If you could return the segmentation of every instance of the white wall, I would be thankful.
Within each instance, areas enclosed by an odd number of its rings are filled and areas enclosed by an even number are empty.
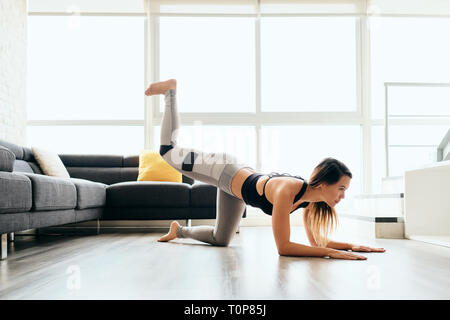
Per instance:
[[[0,3],[0,139],[21,145],[26,145],[26,88],[27,52],[27,0],[1,0]]]

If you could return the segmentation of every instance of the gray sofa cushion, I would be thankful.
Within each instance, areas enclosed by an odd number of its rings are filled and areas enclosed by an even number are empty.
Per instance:
[[[196,181],[191,187],[191,207],[215,207],[216,205],[217,191],[217,187],[198,181]]]
[[[0,146],[1,146],[5,147],[11,151],[15,154],[16,159],[23,159],[24,157],[24,152],[22,147],[12,143],[2,140],[0,140]]]
[[[44,175],[27,173],[19,173],[30,178],[32,185],[32,193],[33,197],[32,210],[35,211],[69,209],[75,208],[77,199],[76,187],[69,179],[53,177]]]
[[[131,182],[123,182],[111,185],[106,190],[108,207],[189,207],[190,189],[190,185],[185,183],[150,181],[135,181]]]
[[[30,210],[32,205],[32,195],[31,182],[29,178],[23,175],[14,173],[4,172],[0,172],[0,213],[14,213],[25,212]]]
[[[0,171],[12,172],[13,170],[15,158],[16,158],[14,153],[10,150],[7,148],[0,145]]]
[[[22,160],[17,160],[17,158],[14,164],[14,168],[13,172],[26,172],[30,173],[43,174],[43,173],[38,164],[34,162],[29,162]]]
[[[36,173],[32,168],[29,162],[22,160],[17,160],[17,158],[14,164],[14,172],[21,172]]]
[[[87,180],[75,178],[70,178],[70,181],[75,185],[77,192],[77,209],[82,209],[100,207],[104,206],[106,202],[106,188],[108,187],[106,184],[94,182]]]

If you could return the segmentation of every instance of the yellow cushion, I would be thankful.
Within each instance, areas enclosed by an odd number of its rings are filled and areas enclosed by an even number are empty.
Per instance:
[[[182,174],[167,163],[158,152],[146,150],[142,150],[139,156],[139,172],[138,176],[137,181],[159,181],[178,182],[182,183]]]

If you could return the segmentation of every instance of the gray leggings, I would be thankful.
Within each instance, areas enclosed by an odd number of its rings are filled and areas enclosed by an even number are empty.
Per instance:
[[[161,140],[160,153],[164,159],[174,168],[186,176],[191,178],[217,187],[217,191],[216,222],[215,227],[209,226],[179,227],[177,231],[177,236],[181,238],[191,238],[214,245],[221,246],[228,246],[237,229],[238,225],[246,207],[245,202],[234,195],[231,190],[231,184],[233,176],[243,167],[252,168],[238,162],[235,156],[224,153],[209,153],[190,148],[184,148],[177,145],[178,134],[180,123],[177,109],[176,94],[176,90],[168,90],[165,94],[165,110],[162,121],[161,130]]]

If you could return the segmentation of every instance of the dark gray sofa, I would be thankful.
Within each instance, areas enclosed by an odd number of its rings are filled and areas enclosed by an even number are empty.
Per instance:
[[[183,175],[183,183],[147,181],[137,181],[140,156],[59,154],[70,175],[69,179],[44,175],[32,153],[31,149],[0,140],[0,232],[2,239],[0,258],[6,258],[7,242],[7,234],[24,230],[55,226],[92,220],[161,220],[184,219],[216,219],[216,206],[217,188],[199,181],[195,181]]]

